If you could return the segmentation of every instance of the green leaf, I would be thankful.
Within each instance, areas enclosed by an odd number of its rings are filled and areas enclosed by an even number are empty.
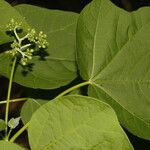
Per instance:
[[[140,137],[150,140],[150,80],[150,41],[149,43],[150,35],[150,8],[146,7],[130,13],[123,10],[119,8],[112,3],[108,0],[93,0],[83,11],[79,19],[77,33],[78,33],[77,38],[78,56],[77,54],[79,69],[80,67],[80,73],[83,78],[91,83],[89,89],[89,95],[99,98],[104,101],[110,104],[115,110],[122,125],[134,134]]]
[[[55,10],[50,10],[33,6],[27,5],[20,5],[15,7],[32,27],[39,31],[41,30],[47,34],[49,45],[47,50],[46,48],[46,53],[48,53],[48,56],[41,60],[40,57],[34,57],[32,61],[30,61],[33,65],[25,70],[19,64],[16,70],[14,81],[24,86],[31,87],[31,88],[52,89],[57,88],[65,85],[69,83],[74,79],[75,79],[77,75],[76,71],[75,54],[75,46],[76,30],[76,26],[78,14],[74,13]],[[0,55],[0,63],[2,67],[0,67],[0,73],[4,75],[4,76],[8,76],[10,72],[10,64],[11,58],[4,54]]]
[[[30,120],[35,111],[39,108],[44,104],[48,102],[49,101],[43,100],[41,100],[37,99],[39,100],[31,99],[31,98],[27,100],[24,104],[21,110],[21,118],[24,124],[28,123]]]
[[[25,149],[13,143],[4,141],[0,141],[0,150],[25,150]]]
[[[30,145],[32,150],[73,150],[79,150],[84,149],[93,150],[98,150],[102,149],[107,150],[117,150],[115,149],[124,150],[131,150],[133,149],[127,137],[121,128],[119,124],[116,116],[114,112],[110,106],[93,98],[81,96],[66,96],[49,102],[38,109],[34,114],[31,119],[28,131],[29,135],[29,139]]]
[[[5,129],[6,125],[4,120],[0,119],[0,131],[6,130]]]
[[[12,18],[18,22],[22,22],[23,27],[27,28],[28,27],[29,27],[22,16],[10,5],[5,1],[4,0],[0,0],[0,19],[1,17],[0,22],[0,45],[12,41],[12,37],[11,39],[6,33],[6,26],[10,21]]]

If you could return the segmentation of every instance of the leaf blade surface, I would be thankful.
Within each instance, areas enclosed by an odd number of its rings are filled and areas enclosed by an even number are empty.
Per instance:
[[[89,95],[99,98],[108,103],[114,108],[118,115],[119,119],[124,126],[125,127],[134,134],[143,138],[150,140],[150,93],[149,95],[150,87],[150,67],[150,56],[149,49],[150,27],[149,29],[150,21],[150,16],[148,15],[150,12],[150,8],[148,7],[142,8],[134,12],[129,13],[119,8],[113,4],[108,0],[95,0],[89,4],[81,14],[79,18],[77,33],[78,61],[81,76],[86,80],[90,80],[91,84],[89,88]]]
[[[113,110],[109,106],[102,102],[100,102],[95,99],[89,97],[79,96],[67,96],[49,102],[36,111],[33,116],[30,123],[29,130],[29,135],[30,145],[33,150],[35,149],[37,150],[41,149],[54,150],[63,149],[61,150],[82,149],[104,149],[106,150],[119,148],[121,150],[128,150],[133,149],[126,137],[118,122],[115,114]]]

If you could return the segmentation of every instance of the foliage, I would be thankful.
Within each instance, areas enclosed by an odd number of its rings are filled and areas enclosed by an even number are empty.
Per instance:
[[[149,58],[149,45],[150,27],[149,29],[150,21],[149,8],[142,8],[135,12],[129,13],[117,7],[113,4],[108,1],[101,0],[94,0],[90,5],[86,7],[84,11],[81,13],[78,24],[77,40],[78,46],[78,56],[77,56],[79,67],[80,73],[84,80],[90,80],[90,85],[88,91],[89,95],[96,97],[110,104],[114,109],[118,115],[119,119],[123,125],[125,127],[130,131],[138,136],[145,138],[150,140],[150,122],[149,118],[150,114],[150,98],[149,100],[150,94],[149,93],[150,87],[149,85],[150,81],[149,74],[150,76],[149,67],[150,63]],[[109,21],[111,17],[111,22]]]
[[[13,149],[18,150],[24,149],[12,143],[27,129],[29,143],[32,150],[79,150],[84,149],[93,150],[117,150],[132,150],[133,148],[128,138],[120,125],[120,124],[135,135],[145,139],[150,140],[150,93],[150,73],[149,69],[150,63],[149,55],[150,21],[150,8],[146,7],[130,13],[119,8],[108,0],[94,0],[79,14],[55,10],[50,10],[43,8],[23,4],[15,7],[12,7],[3,0],[0,0],[0,17],[4,19],[0,19],[0,45],[1,49],[0,58],[0,74],[8,78],[9,80],[8,92],[6,101],[1,101],[0,104],[6,103],[5,120],[0,119],[0,128],[2,139],[0,142],[0,149],[5,150]],[[52,100],[37,99],[29,98],[10,99],[12,86],[13,81],[25,87],[33,88],[32,90],[38,89],[47,90],[45,89],[60,91],[57,88],[65,86],[68,88]],[[16,118],[9,118],[9,107],[10,103],[16,103],[19,101],[26,101],[23,106],[20,115]],[[71,82],[80,75],[84,81],[78,83],[72,86]],[[20,118],[25,125],[15,133],[11,132],[20,124]],[[81,91],[83,86],[88,88],[87,93]]]

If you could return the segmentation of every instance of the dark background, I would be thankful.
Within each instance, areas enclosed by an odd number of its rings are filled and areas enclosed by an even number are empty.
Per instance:
[[[12,6],[23,3],[35,5],[42,7],[45,7],[51,9],[57,9],[70,11],[79,12],[84,8],[84,6],[88,4],[91,0],[7,0]],[[120,7],[123,8],[128,11],[132,11],[137,9],[143,6],[150,6],[150,0],[110,0]],[[150,150],[150,142],[139,138],[133,135],[127,131],[126,132],[129,138],[135,149],[136,150]],[[6,78],[4,81],[3,79],[4,84],[7,84],[7,80],[5,83]],[[16,89],[14,90],[18,91],[18,89],[16,85],[15,87]],[[0,93],[0,97],[4,97],[1,95],[3,92],[0,92]],[[6,89],[7,89],[7,85],[6,85]],[[5,89],[1,90],[3,91]],[[14,97],[16,97],[15,95]]]
[[[93,0],[6,0],[9,2],[13,5],[15,5],[19,3],[26,3],[36,5],[43,6],[41,7],[54,8],[64,10],[68,10],[72,11],[79,12],[83,9],[83,7],[91,1]],[[129,11],[131,11],[143,6],[150,5],[150,0],[110,0],[112,1],[119,6]]]

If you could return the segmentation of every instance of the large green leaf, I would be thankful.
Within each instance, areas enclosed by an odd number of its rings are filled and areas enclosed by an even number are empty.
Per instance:
[[[14,80],[21,85],[33,88],[50,89],[57,88],[65,85],[72,81],[76,76],[75,52],[76,26],[78,14],[70,12],[61,11],[55,10],[50,10],[38,7],[27,5],[20,5],[15,7],[22,15],[30,25],[39,31],[42,30],[47,34],[48,38],[49,45],[47,50],[48,56],[45,57],[45,60],[40,60],[40,57],[36,57],[30,62],[34,64],[33,65],[26,75],[22,75],[23,69],[19,64],[16,70]],[[2,67],[0,67],[0,73],[2,72],[3,75],[8,76],[10,69],[10,64],[11,58],[4,54],[0,56],[0,63]]]
[[[17,21],[20,22],[22,22],[23,26],[23,27],[27,28],[28,26],[25,21],[23,17],[11,6],[5,1],[4,0],[0,0],[0,19],[1,17],[0,22],[0,45],[11,41],[12,40],[6,33],[6,26],[10,21],[12,18]]]
[[[67,97],[62,97],[49,102],[38,109],[33,115],[30,122],[29,129],[29,139],[30,145],[32,150],[74,150],[82,150],[80,149],[89,150],[117,150],[115,149],[124,150],[131,150],[133,149],[127,137],[121,128],[119,124],[116,116],[114,112],[110,106],[93,98],[80,96],[65,96]]]
[[[2,141],[0,141],[0,150],[25,150],[25,149],[17,145],[10,142]]]
[[[150,140],[150,41],[149,43],[150,35],[150,8],[146,7],[130,13],[123,10],[119,8],[112,3],[108,0],[93,0],[83,11],[79,19],[77,32],[78,62],[79,67],[81,75],[85,80],[89,80],[90,84],[89,91],[89,95],[97,97],[110,104],[114,108],[118,115],[119,119],[123,125],[125,127],[130,131],[140,137]]]
[[[21,118],[24,124],[28,123],[30,120],[35,111],[39,108],[44,104],[48,102],[49,101],[43,100],[39,100],[31,99],[31,98],[27,100],[24,104],[21,110]]]

